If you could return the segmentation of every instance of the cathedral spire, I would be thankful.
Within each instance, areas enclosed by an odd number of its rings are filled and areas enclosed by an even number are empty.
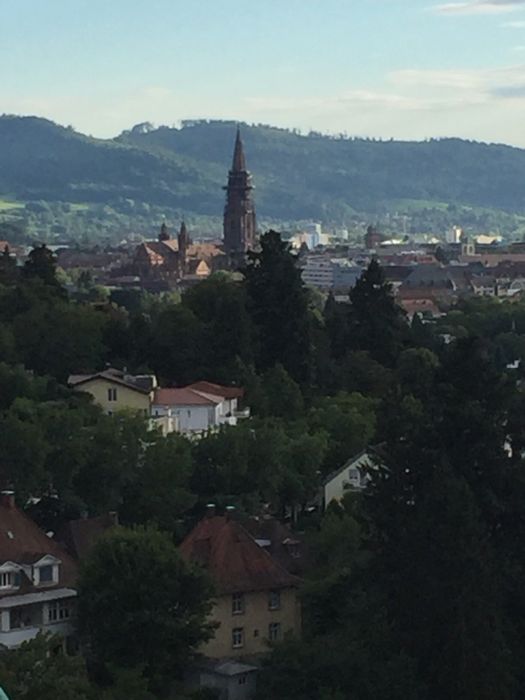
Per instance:
[[[224,249],[227,254],[233,256],[243,255],[255,246],[256,232],[256,222],[255,209],[251,192],[253,188],[251,176],[247,169],[244,151],[239,128],[237,130],[232,165],[228,177],[228,183],[226,187],[226,203],[224,214],[223,230],[224,234]]]
[[[246,163],[243,144],[240,133],[240,129],[241,128],[237,127],[236,139],[232,164],[232,172],[239,172],[246,171]]]

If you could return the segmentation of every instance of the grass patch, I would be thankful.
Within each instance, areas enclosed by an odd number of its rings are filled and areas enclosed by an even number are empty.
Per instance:
[[[25,204],[21,202],[18,202],[14,200],[6,199],[0,197],[0,211],[6,211],[14,209],[20,209],[24,208]]]

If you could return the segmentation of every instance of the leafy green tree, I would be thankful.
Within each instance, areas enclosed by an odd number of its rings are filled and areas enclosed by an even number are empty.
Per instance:
[[[40,634],[32,640],[24,642],[17,649],[0,651],[0,679],[3,687],[12,700],[57,700],[95,700],[96,696],[89,682],[84,663],[81,657],[68,656],[61,650],[62,640],[53,636]]]
[[[313,432],[324,431],[328,437],[328,443],[329,447],[324,461],[323,470],[325,474],[341,467],[346,461],[371,444],[376,434],[376,414],[377,402],[372,399],[357,393],[349,394],[342,392],[333,397],[325,397],[316,402],[309,412],[308,417],[308,424]]]
[[[170,434],[165,438],[158,439],[147,446],[144,456],[144,460],[132,482],[123,488],[123,503],[119,510],[120,519],[124,524],[156,524],[160,529],[175,532],[179,529],[181,515],[194,505],[195,499],[189,488],[189,480],[193,467],[190,443],[182,435]]]
[[[80,631],[94,658],[101,664],[114,664],[122,668],[143,668],[145,677],[149,678],[151,690],[158,693],[167,692],[173,680],[180,677],[195,650],[212,635],[212,626],[207,620],[211,607],[212,587],[203,571],[183,562],[169,535],[152,528],[138,528],[130,530],[117,528],[104,535],[94,547],[82,567],[79,585],[79,621]]]
[[[385,404],[386,419],[381,427],[385,440],[383,458],[387,467],[372,472],[373,482],[365,503],[372,528],[371,548],[377,555],[372,578],[386,581],[386,598],[397,644],[416,660],[420,677],[430,700],[515,697],[518,676],[511,661],[523,629],[513,621],[511,601],[523,600],[515,590],[509,600],[505,572],[522,568],[523,557],[513,546],[523,518],[524,481],[521,454],[507,450],[512,441],[508,417],[514,386],[498,371],[487,344],[471,338],[450,348],[428,391],[421,398],[392,396]]]
[[[30,252],[23,268],[23,274],[27,279],[38,278],[51,287],[55,287],[58,291],[63,292],[57,277],[57,264],[56,257],[48,247],[44,244],[33,248]]]
[[[432,351],[425,348],[411,348],[402,351],[398,358],[397,369],[399,380],[406,390],[411,392],[415,395],[424,398],[431,389],[434,380],[435,374],[439,366],[439,359]]]
[[[202,379],[206,364],[207,340],[204,325],[189,308],[181,305],[171,305],[153,320],[151,336],[151,345],[148,351],[151,365],[163,382],[183,384]]]
[[[194,313],[205,326],[206,342],[205,350],[206,375],[209,379],[217,381],[230,381],[235,371],[237,358],[248,364],[253,363],[253,336],[254,332],[246,306],[246,294],[243,286],[223,273],[217,273],[189,289],[184,295],[182,303]]]
[[[126,412],[122,411],[112,416],[100,415],[96,422],[87,425],[82,432],[82,439],[85,450],[80,469],[74,473],[72,490],[82,499],[89,512],[100,514],[114,510],[119,510],[125,488],[135,481],[143,463],[145,451],[148,444],[155,441],[156,437],[148,434],[148,427],[143,416],[134,412]]]
[[[0,255],[0,284],[9,285],[17,281],[18,277],[18,272],[16,260],[11,254],[8,245],[6,245]]]
[[[387,366],[393,366],[407,336],[408,329],[402,309],[397,305],[394,299],[391,285],[386,281],[383,270],[374,258],[350,291],[350,300],[349,341],[353,349],[368,351],[373,359]]]
[[[41,374],[51,374],[64,382],[69,374],[81,371],[94,371],[103,365],[105,351],[102,341],[102,336],[105,319],[103,315],[87,306],[68,304],[62,301],[52,304],[33,304],[31,308],[15,317],[13,329],[18,356],[27,367]]]
[[[311,319],[308,294],[302,282],[301,273],[289,245],[281,240],[280,234],[274,231],[269,231],[260,238],[260,252],[248,252],[248,261],[243,271],[248,302],[248,311],[256,330],[257,338],[257,365],[259,369],[267,369],[280,362],[294,380],[301,382],[310,378],[312,357],[311,336]]]
[[[277,363],[275,366],[265,372],[262,378],[262,384],[265,396],[265,414],[269,416],[280,417],[290,421],[299,418],[304,412],[304,400],[299,386],[291,377],[281,364]]]

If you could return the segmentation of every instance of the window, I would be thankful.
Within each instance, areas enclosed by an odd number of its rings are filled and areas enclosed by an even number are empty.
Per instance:
[[[244,647],[244,628],[234,628],[232,631],[232,648],[236,649]]]
[[[234,593],[232,596],[232,615],[244,614],[245,610],[245,606],[244,595],[241,593]]]
[[[246,674],[244,674],[239,677],[238,682],[239,685],[243,685],[246,684],[247,680],[247,678]]]
[[[70,618],[70,608],[67,602],[58,601],[49,604],[48,609],[48,622],[51,623],[66,620]]]
[[[45,566],[39,567],[39,583],[49,583],[53,582],[53,568],[50,564]]]
[[[269,623],[269,632],[268,637],[270,642],[274,642],[279,640],[281,635],[281,624],[277,622]]]
[[[281,605],[280,595],[280,591],[270,591],[269,596],[268,602],[268,606],[269,610],[276,610],[280,609]]]
[[[13,572],[7,572],[3,573],[0,573],[0,588],[9,588],[13,586]]]
[[[354,486],[359,486],[361,481],[359,469],[358,469],[354,467],[349,469],[348,476],[351,485]]]
[[[107,390],[108,400],[109,401],[117,401],[117,389],[115,388],[110,388]]]

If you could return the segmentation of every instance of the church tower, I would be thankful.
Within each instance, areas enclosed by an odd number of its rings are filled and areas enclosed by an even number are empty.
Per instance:
[[[254,247],[256,235],[256,224],[255,209],[251,193],[253,189],[251,175],[246,168],[244,151],[239,128],[237,130],[232,166],[229,172],[228,185],[224,188],[226,192],[226,204],[224,212],[224,222],[223,226],[224,238],[224,251],[230,255],[243,254]]]
[[[159,241],[162,242],[169,240],[170,240],[170,235],[167,226],[165,222],[163,222],[161,226],[160,232],[158,238]]]

